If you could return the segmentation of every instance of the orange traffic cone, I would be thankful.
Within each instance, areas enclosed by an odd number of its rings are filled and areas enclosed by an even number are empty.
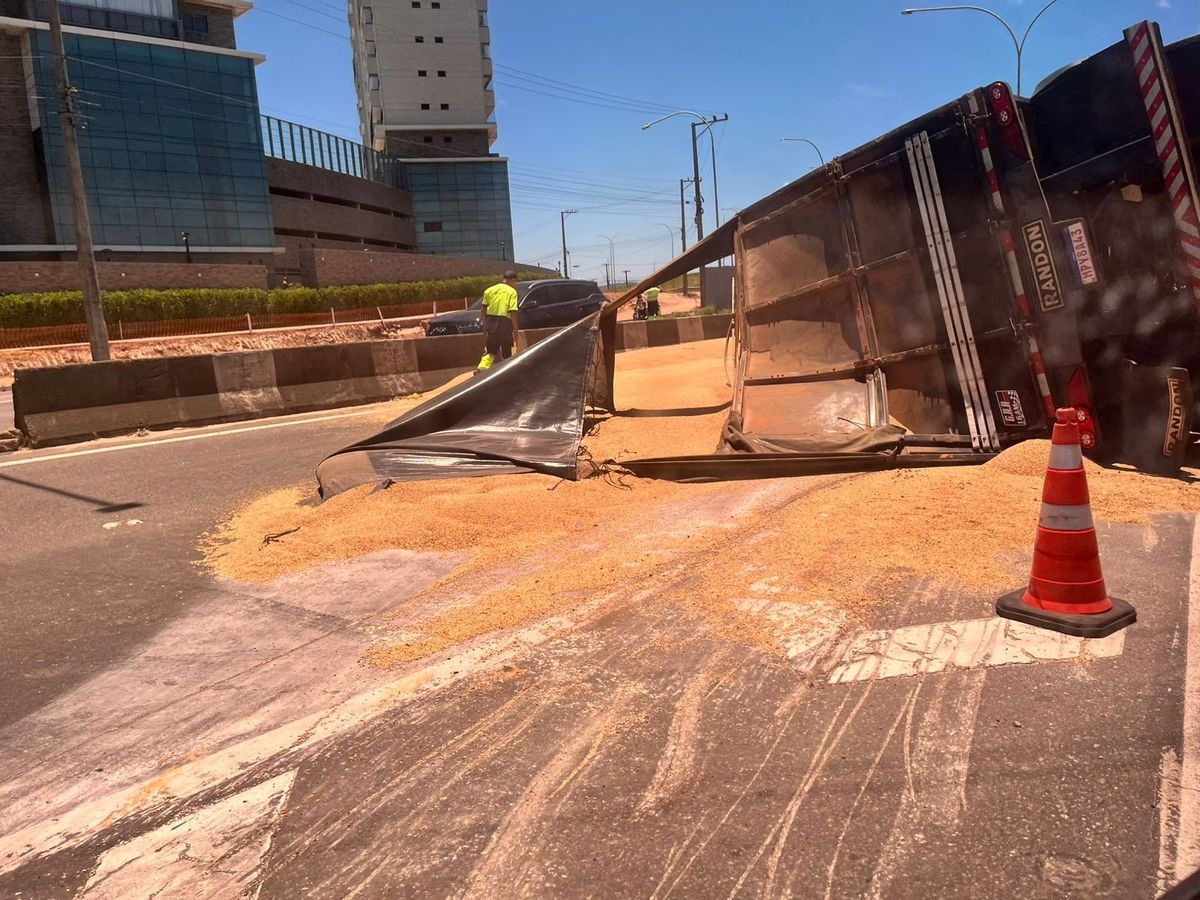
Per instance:
[[[997,615],[1070,635],[1092,638],[1105,637],[1136,621],[1136,611],[1130,604],[1106,594],[1082,457],[1076,409],[1057,410],[1028,587],[1005,595],[995,602]]]

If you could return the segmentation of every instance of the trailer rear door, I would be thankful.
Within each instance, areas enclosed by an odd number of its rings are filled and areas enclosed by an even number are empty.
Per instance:
[[[737,235],[739,379],[726,439],[730,448],[747,451],[849,451],[904,447],[990,452],[1045,429],[1045,408],[1025,339],[1015,321],[1008,265],[991,223],[988,178],[962,104],[957,102],[836,161],[822,176],[798,181],[791,196],[775,197],[773,209],[743,223]]]

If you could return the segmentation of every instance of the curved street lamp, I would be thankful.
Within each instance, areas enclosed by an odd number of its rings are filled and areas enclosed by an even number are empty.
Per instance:
[[[662,227],[666,228],[669,234],[671,242],[671,258],[674,259],[676,254],[674,249],[675,243],[674,239],[675,237],[675,231],[672,226],[661,223]]]
[[[647,130],[660,123],[677,116],[692,116],[695,120],[691,125],[695,208],[694,213],[697,232],[697,242],[704,238],[703,218],[703,199],[701,194],[698,147],[697,141],[698,135],[697,128],[702,125],[709,129],[714,124],[728,120],[728,114],[714,115],[710,118],[691,110],[679,110],[663,116],[642,126],[642,131]],[[715,147],[713,176],[714,200],[717,196],[716,192]]]
[[[800,142],[808,144],[817,154],[822,166],[826,164],[822,153],[817,145],[811,140],[803,138],[792,138],[785,137],[778,139],[782,142]]]
[[[1017,59],[1017,80],[1016,89],[1017,95],[1021,96],[1022,68],[1022,60],[1023,50],[1027,39],[1033,27],[1043,14],[1059,0],[1049,0],[1032,19],[1019,40],[1014,30],[1005,19],[992,10],[980,6],[964,5],[916,8],[906,8],[900,11],[902,15],[909,15],[919,13],[963,10],[980,12],[998,21],[1005,28],[1013,42]]]

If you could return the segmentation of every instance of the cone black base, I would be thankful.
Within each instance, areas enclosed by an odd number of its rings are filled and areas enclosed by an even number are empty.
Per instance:
[[[1113,607],[1108,612],[1093,614],[1071,614],[1048,611],[1029,605],[1023,601],[1026,590],[1023,588],[1001,596],[996,602],[995,609],[998,616],[1064,634],[1086,638],[1102,638],[1136,622],[1136,611],[1132,605],[1115,597],[1108,597]]]

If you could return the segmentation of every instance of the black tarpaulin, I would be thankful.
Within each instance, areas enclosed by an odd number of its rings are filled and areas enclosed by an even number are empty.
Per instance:
[[[586,408],[611,404],[612,370],[605,363],[598,312],[540,342],[482,375],[456,386],[401,416],[379,433],[330,455],[316,469],[323,499],[360,485],[439,478],[537,472],[575,480],[577,456]]]

